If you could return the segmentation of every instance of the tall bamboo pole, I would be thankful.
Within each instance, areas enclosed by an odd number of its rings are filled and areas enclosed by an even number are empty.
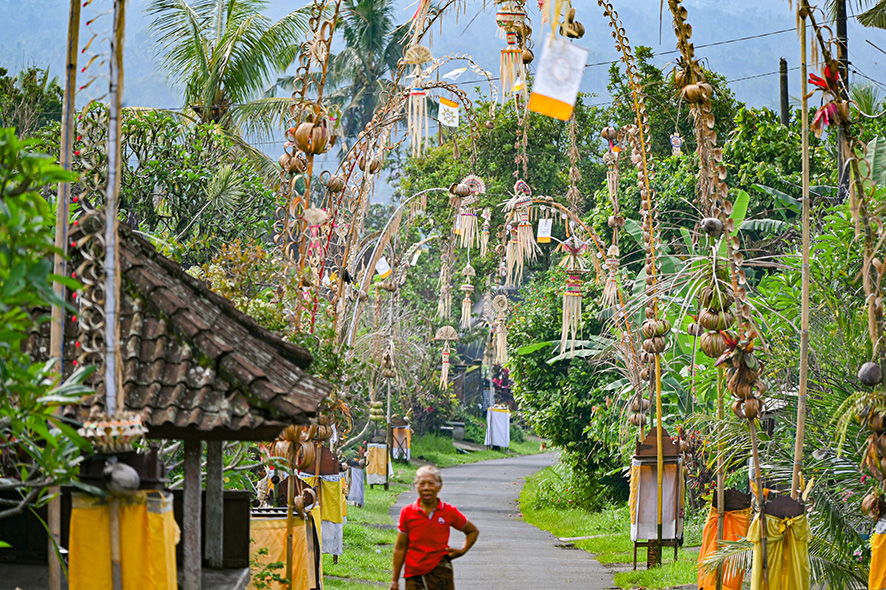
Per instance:
[[[724,537],[725,519],[725,498],[724,481],[723,442],[718,442],[717,467],[717,548],[720,549]],[[724,419],[724,381],[725,369],[721,364],[717,369],[717,412],[718,420],[722,422]],[[722,564],[718,564],[716,572],[716,590],[722,590],[724,568]]]
[[[105,373],[104,377],[106,413],[112,417],[122,406],[122,387],[118,392],[118,359],[117,354],[118,310],[119,268],[118,261],[117,208],[122,164],[120,156],[120,140],[122,133],[122,122],[121,103],[123,91],[123,53],[125,22],[125,0],[114,0],[114,33],[111,39],[108,148],[108,169],[105,211],[105,357]]]
[[[798,7],[801,19],[800,35],[801,45],[801,64],[802,170],[802,262],[800,356],[798,401],[797,412],[797,427],[794,451],[794,458],[791,488],[791,498],[797,499],[800,492],[800,470],[802,464],[807,401],[808,364],[810,309],[810,228],[809,153],[808,136],[809,132],[807,84],[808,76],[807,72],[806,19],[807,1],[803,0]]]
[[[67,171],[72,170],[72,151],[76,85],[78,59],[79,33],[81,7],[80,0],[71,0],[69,15],[67,46],[67,57],[63,103],[59,163]],[[61,510],[59,494],[60,489],[56,487],[49,491],[53,497],[48,506],[47,523],[50,533],[48,584],[49,590],[61,590],[61,565],[58,558],[57,548],[61,538]],[[54,274],[66,277],[67,235],[69,217],[70,183],[61,182],[58,189],[55,236]],[[50,357],[56,361],[54,368],[59,378],[63,380],[64,338],[65,309],[59,305],[52,308],[50,335]],[[66,290],[61,283],[54,283],[54,291],[59,298],[64,299]]]
[[[661,367],[660,356],[657,352],[655,356],[656,396],[656,405],[657,423],[656,427],[657,445],[657,542],[656,548],[658,565],[661,561],[663,529],[662,519],[663,509],[663,471],[664,467],[663,458],[663,442],[662,415],[663,417],[661,391]]]
[[[119,379],[119,365],[117,356],[119,267],[118,261],[117,206],[122,165],[120,155],[120,141],[122,133],[123,53],[125,25],[125,12],[126,0],[114,0],[114,33],[111,40],[108,147],[108,171],[105,210],[105,360],[105,374],[104,378],[106,411],[109,417],[124,409],[122,387],[118,387]],[[113,590],[122,590],[119,514],[119,503],[113,498],[109,503],[110,519],[110,534]]]
[[[749,425],[754,465],[754,477],[756,485],[757,499],[760,512],[761,546],[763,581],[764,590],[769,590],[768,576],[767,539],[767,533],[765,507],[765,496],[762,484],[762,479],[755,424],[755,420],[748,420]]]

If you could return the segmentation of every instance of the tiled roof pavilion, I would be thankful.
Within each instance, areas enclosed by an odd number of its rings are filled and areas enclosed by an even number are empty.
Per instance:
[[[120,223],[120,349],[125,410],[140,413],[151,438],[215,440],[271,440],[288,424],[307,423],[332,388],[329,383],[305,373],[313,359],[309,352],[278,337],[235,308],[229,300],[211,291],[205,284],[186,273],[180,265],[159,254],[151,244]],[[96,392],[76,408],[68,408],[81,420],[104,409],[104,377],[96,371],[90,381]],[[77,353],[72,341],[76,330],[67,330],[71,337],[65,348],[66,368]],[[48,337],[40,342],[31,341],[46,355]]]

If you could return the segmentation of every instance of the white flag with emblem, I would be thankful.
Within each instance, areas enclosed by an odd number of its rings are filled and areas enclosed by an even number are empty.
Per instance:
[[[392,270],[390,266],[385,257],[381,257],[376,264],[376,271],[382,279],[386,279],[391,274]]]
[[[438,116],[440,123],[449,127],[459,127],[459,108],[458,103],[447,98],[441,96]]]

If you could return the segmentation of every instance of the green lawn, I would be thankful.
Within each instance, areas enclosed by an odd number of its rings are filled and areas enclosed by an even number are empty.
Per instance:
[[[389,584],[394,544],[397,534],[395,528],[382,528],[374,525],[393,525],[389,512],[390,508],[402,492],[409,489],[419,462],[393,463],[393,472],[388,492],[378,485],[373,490],[366,486],[365,503],[363,507],[348,506],[348,521],[344,528],[344,553],[335,565],[331,555],[323,555],[323,566],[325,587],[335,590],[376,590]],[[539,449],[539,442],[514,442],[508,452],[486,450],[470,452],[459,452],[450,438],[438,436],[426,436],[414,439],[411,453],[413,458],[423,457],[422,461],[430,462],[441,468],[456,465],[510,456],[537,453]]]
[[[611,506],[599,512],[592,512],[579,508],[566,508],[543,505],[536,501],[540,482],[545,480],[546,470],[528,479],[521,492],[520,505],[524,520],[561,538],[601,535],[593,538],[574,541],[575,546],[595,555],[596,559],[604,564],[633,563],[633,545],[630,539],[629,513],[627,505]],[[662,589],[697,582],[696,562],[697,553],[680,551],[677,563],[673,563],[673,549],[665,548],[663,552],[663,567],[654,570],[618,573],[614,576],[617,587],[629,589],[640,587],[649,590]],[[688,534],[691,527],[698,528],[692,535],[687,534],[687,543],[700,543],[700,527],[694,527],[694,523],[687,520],[685,524]],[[645,567],[645,550],[638,549],[638,567]]]

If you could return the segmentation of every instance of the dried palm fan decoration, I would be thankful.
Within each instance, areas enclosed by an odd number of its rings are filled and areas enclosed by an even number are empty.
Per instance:
[[[491,220],[492,213],[490,207],[484,208],[480,216],[484,220],[480,232],[480,252],[481,258],[487,254],[490,234]]]
[[[429,49],[420,45],[413,45],[406,50],[405,57],[406,63],[414,66],[410,90],[408,95],[407,132],[410,142],[412,156],[416,157],[422,155],[425,138],[428,134],[429,125],[427,111],[427,91],[421,86],[422,80],[422,73],[421,68],[422,64],[432,61],[433,57]]]
[[[519,38],[519,33],[523,32],[526,25],[526,19],[525,2],[521,0],[507,0],[500,2],[496,15],[496,20],[500,33],[504,33],[507,43],[507,47],[501,51],[500,70],[500,77],[502,97],[502,104],[511,99],[516,99],[518,89],[525,101],[526,92],[525,69],[523,63],[523,51],[518,44]]]
[[[443,340],[441,375],[439,385],[441,389],[447,389],[449,385],[448,379],[450,362],[450,341],[457,341],[459,338],[456,330],[451,326],[443,326],[436,331],[435,340]]]
[[[571,236],[561,244],[560,248],[566,255],[558,265],[567,271],[566,286],[563,295],[561,331],[560,354],[566,353],[568,343],[570,350],[574,351],[576,340],[580,331],[582,315],[582,275],[587,269],[582,257],[589,247],[575,236]]]
[[[465,283],[461,285],[460,289],[464,294],[462,301],[461,309],[460,328],[470,330],[472,322],[472,300],[471,296],[474,291],[474,287],[471,281],[475,276],[476,272],[469,262],[461,272],[465,277]]]
[[[507,348],[507,327],[506,323],[509,304],[507,297],[504,295],[497,295],[493,300],[492,305],[496,315],[494,327],[495,327],[496,345],[495,349],[496,353],[496,362],[502,366],[508,361]]]
[[[451,313],[451,279],[450,258],[447,253],[442,253],[441,258],[440,283],[440,291],[438,300],[437,317],[442,320],[447,320]]]
[[[473,174],[470,174],[462,179],[460,184],[467,186],[470,190],[470,194],[476,197],[486,193],[486,186],[484,181],[480,177]]]

